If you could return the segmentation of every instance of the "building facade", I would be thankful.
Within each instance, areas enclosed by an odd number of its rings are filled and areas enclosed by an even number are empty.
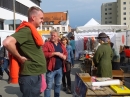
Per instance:
[[[13,30],[14,28],[14,26],[12,22],[14,19],[20,21],[26,20],[27,22],[27,16],[28,8],[32,6],[35,6],[40,7],[40,4],[41,0],[0,0],[0,13],[1,11],[0,20],[0,30]],[[14,8],[14,4],[15,6],[15,11]],[[7,24],[7,20],[9,20],[8,22]],[[17,27],[19,25],[16,25],[16,26]],[[15,22],[17,23],[17,21]]]
[[[62,34],[68,33],[70,30],[69,22],[69,18],[68,11],[64,11],[66,12],[50,12],[44,13],[44,22],[42,28],[42,30],[47,31],[51,31],[52,29],[56,29],[58,31]]]
[[[130,25],[130,0],[117,0],[117,2],[105,3],[102,4],[101,9],[101,23],[104,24],[110,24],[125,25]]]

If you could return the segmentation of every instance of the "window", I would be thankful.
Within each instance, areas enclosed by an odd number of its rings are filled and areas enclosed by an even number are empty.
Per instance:
[[[126,25],[126,23],[123,24]]]
[[[53,25],[55,23],[52,21],[51,20],[50,25]]]
[[[109,19],[112,19],[112,17],[109,17]]]
[[[65,31],[65,27],[62,27],[62,31]]]
[[[0,30],[3,30],[4,29],[3,25],[3,21],[0,21]]]
[[[60,27],[57,27],[57,31],[60,31]]]
[[[105,21],[105,24],[107,24],[107,21]]]
[[[107,9],[110,10],[112,10],[112,8]]]
[[[15,0],[15,10],[16,12],[21,14],[27,16],[28,7],[20,3]],[[0,0],[0,7],[13,11],[13,0]],[[7,3],[8,2],[10,3]]]
[[[112,13],[109,13],[110,16]]]
[[[104,14],[107,15],[107,13]]]
[[[107,19],[107,18],[108,17],[104,18]]]
[[[123,15],[126,15],[126,12],[123,12]]]
[[[47,27],[47,31],[49,31],[49,27]]]
[[[112,21],[109,21],[109,23],[112,23]]]
[[[40,4],[41,0],[31,0],[31,1],[39,6],[40,6]]]
[[[126,3],[127,2],[123,2],[124,6]]]
[[[123,20],[126,20],[126,17],[124,17]]]
[[[42,30],[45,30],[45,27],[42,26]]]
[[[1,7],[5,8],[9,10],[13,10],[13,0],[8,1],[10,0],[0,0],[0,7]],[[10,3],[7,3],[8,2]]]
[[[109,5],[108,3],[108,6],[112,6],[111,2]]]
[[[27,16],[28,12],[28,9],[30,9],[26,6],[16,1],[15,4],[15,10],[16,12]]]
[[[107,8],[105,8],[105,11],[107,11]]]
[[[9,25],[9,30],[14,30],[14,25],[12,24]],[[16,29],[19,25],[20,24],[16,24]]]
[[[48,22],[44,22],[44,25],[48,25]]]
[[[126,7],[124,7],[123,10],[126,10]]]
[[[54,28],[55,27],[52,27],[52,31]]]

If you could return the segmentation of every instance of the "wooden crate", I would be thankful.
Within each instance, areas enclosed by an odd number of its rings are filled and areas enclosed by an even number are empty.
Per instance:
[[[117,78],[123,80],[124,80],[124,72],[121,68],[120,70],[112,70],[112,75],[113,79]]]

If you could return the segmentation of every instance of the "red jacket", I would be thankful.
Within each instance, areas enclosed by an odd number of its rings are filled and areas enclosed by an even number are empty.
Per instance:
[[[52,42],[50,41],[48,42],[44,42],[46,43],[42,46],[44,47],[42,48],[46,58],[47,65],[47,69],[51,71],[53,71],[55,66],[55,62],[56,60],[54,56],[52,56],[52,53],[55,52],[55,49]],[[64,55],[67,56],[67,52],[65,46],[64,48],[63,44],[60,43],[62,50]],[[66,68],[64,60],[63,61],[63,68],[64,72],[66,72]]]
[[[126,49],[124,50],[126,57],[130,57],[130,49]]]

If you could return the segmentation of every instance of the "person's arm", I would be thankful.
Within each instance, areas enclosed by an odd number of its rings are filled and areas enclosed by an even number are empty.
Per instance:
[[[51,49],[47,48],[50,46],[48,45],[50,44],[46,43],[42,46],[42,49],[44,53],[46,58],[48,58],[52,57],[56,55],[56,56],[60,56],[58,55],[63,56],[59,53],[61,52],[57,52],[49,51]]]
[[[6,38],[3,42],[3,44],[5,47],[9,52],[9,54],[10,52],[12,56],[13,55],[22,65],[27,59],[23,56],[21,56],[16,47],[16,43],[20,45],[21,47],[22,45],[23,44],[28,41],[28,38],[31,34],[32,36],[31,31],[29,27],[25,27],[21,29],[17,32]]]
[[[16,44],[17,42],[15,38],[11,36],[10,36],[6,38],[3,42],[4,47],[17,59],[19,59],[17,60],[21,63],[24,63],[26,61],[24,60],[28,60],[27,59],[19,54],[16,48]]]

